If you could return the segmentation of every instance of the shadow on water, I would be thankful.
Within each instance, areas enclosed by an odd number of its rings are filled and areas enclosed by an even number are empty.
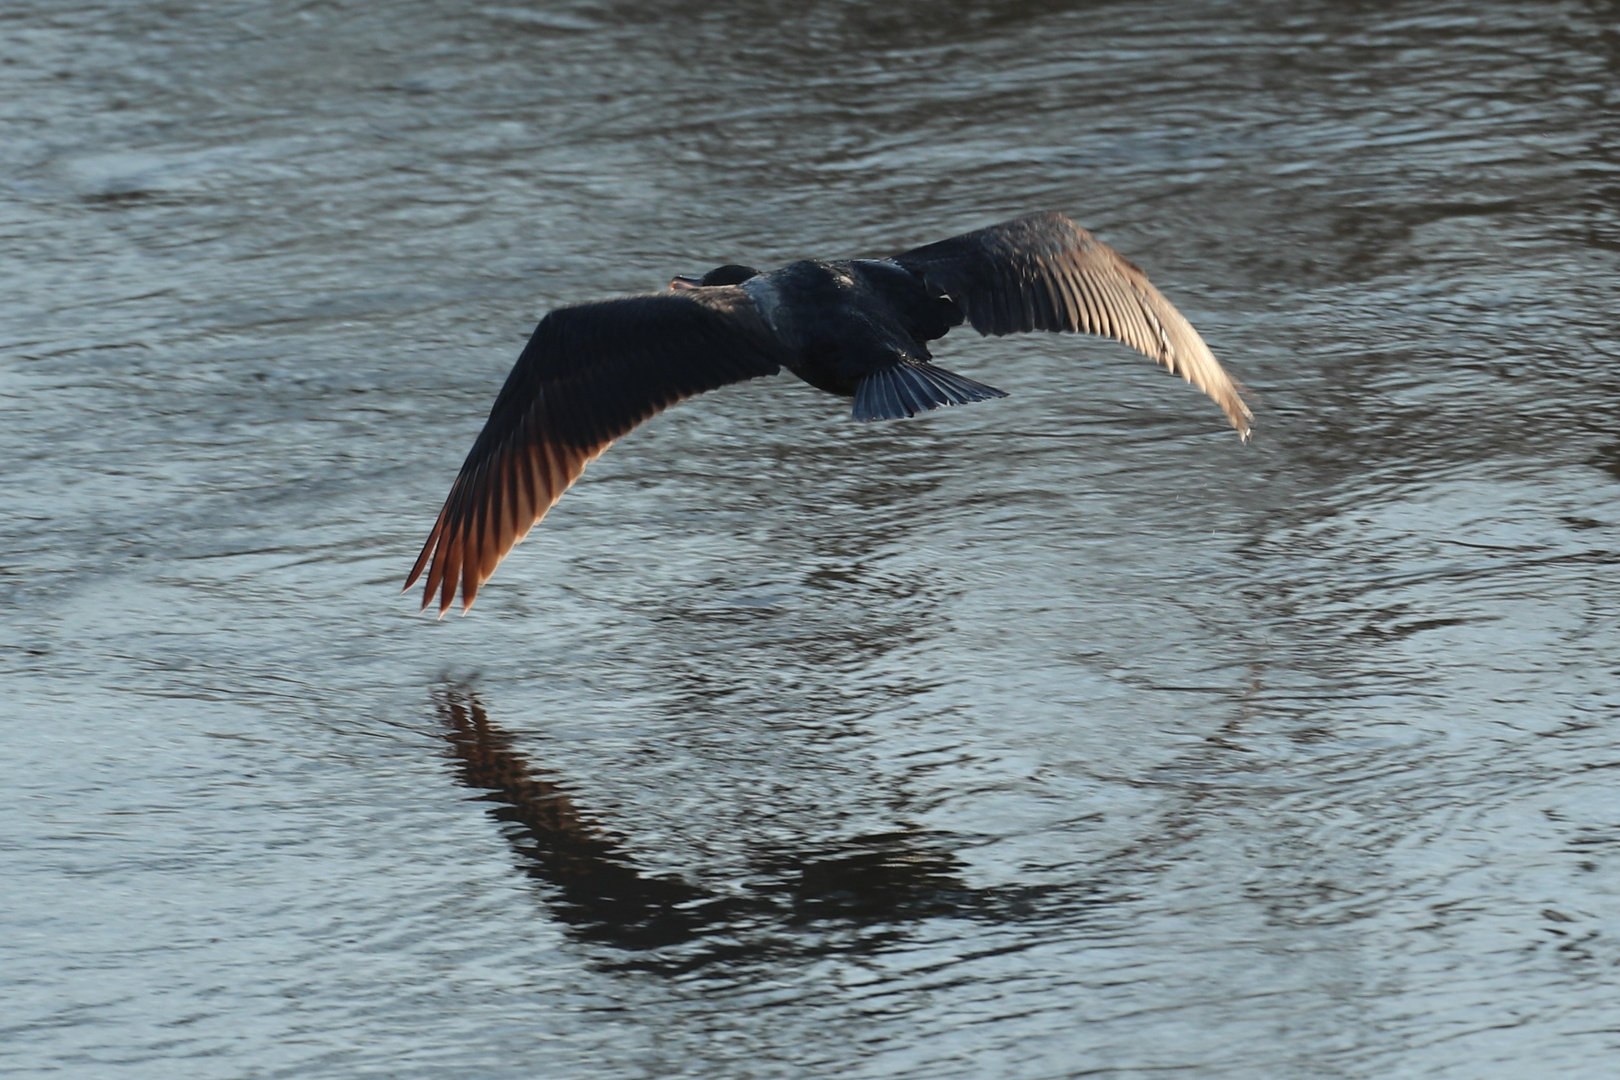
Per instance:
[[[822,847],[762,849],[750,855],[747,881],[721,890],[674,875],[640,871],[613,833],[581,808],[566,788],[515,748],[513,737],[493,723],[474,694],[452,689],[439,696],[439,707],[461,784],[481,791],[528,876],[545,884],[547,906],[574,938],[635,954],[603,967],[677,974],[722,962],[869,951],[899,937],[906,924],[937,917],[999,922],[1029,920],[1109,901],[1101,889],[1089,884],[979,888],[964,882],[959,859],[938,847],[941,836],[910,829],[857,837]]]

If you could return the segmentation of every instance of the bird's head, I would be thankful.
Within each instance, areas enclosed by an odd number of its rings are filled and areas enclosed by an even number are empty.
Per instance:
[[[759,271],[751,267],[735,264],[727,264],[709,271],[700,278],[677,276],[670,282],[669,289],[680,290],[715,286],[736,285],[758,275]]]

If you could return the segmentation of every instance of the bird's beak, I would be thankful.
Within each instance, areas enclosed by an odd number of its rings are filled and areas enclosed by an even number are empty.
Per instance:
[[[701,282],[701,278],[697,278],[685,276],[677,276],[669,282],[669,289],[673,291],[688,290],[702,287]]]

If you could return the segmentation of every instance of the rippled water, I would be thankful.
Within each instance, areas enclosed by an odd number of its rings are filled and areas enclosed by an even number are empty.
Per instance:
[[[1,516],[0,1073],[108,1077],[1454,1077],[1603,1076],[1620,1050],[1620,398],[1614,390],[1620,237],[1620,9],[1611,3],[898,3],[507,4],[13,0],[0,11],[0,442],[9,507]],[[718,392],[666,414],[610,450],[483,591],[472,617],[434,622],[396,591],[516,349],[548,306],[656,286],[717,263],[888,252],[1047,206],[1067,211],[1145,267],[1256,396],[1256,441],[1243,447],[1201,397],[1102,340],[950,338],[941,361],[1014,396],[897,425],[853,425],[843,404],[786,379]]]

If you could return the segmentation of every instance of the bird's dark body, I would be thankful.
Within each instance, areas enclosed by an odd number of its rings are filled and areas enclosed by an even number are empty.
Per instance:
[[[814,388],[852,399],[856,420],[889,420],[1005,395],[1002,391],[934,365],[928,345],[965,322],[983,336],[1030,331],[1080,331],[1116,338],[1199,386],[1218,403],[1241,435],[1247,436],[1249,411],[1238,389],[1191,326],[1139,269],[1062,214],[1040,212],[879,259],[803,260],[766,273],[732,263],[697,278],[675,278],[668,291],[557,308],[542,319],[498,395],[406,584],[427,573],[424,606],[437,594],[442,614],[460,590],[465,608],[503,558],[605,448],[644,420],[680,400],[727,385],[789,370]]]
[[[891,262],[875,260],[827,261],[805,259],[742,283],[786,351],[784,366],[813,387],[846,397],[855,397],[862,380],[879,370],[907,361],[926,362],[932,358],[926,343],[938,339],[962,321],[962,314],[949,299],[932,293],[923,280]]]

